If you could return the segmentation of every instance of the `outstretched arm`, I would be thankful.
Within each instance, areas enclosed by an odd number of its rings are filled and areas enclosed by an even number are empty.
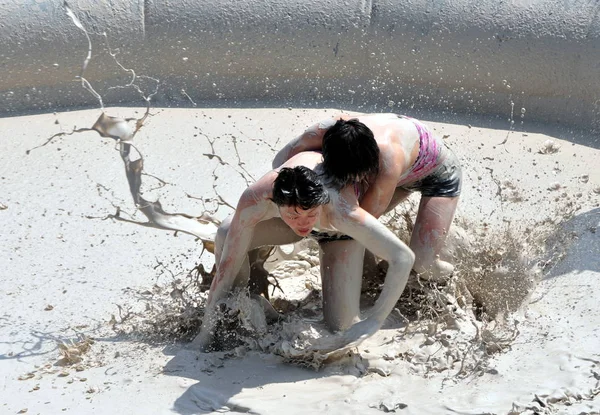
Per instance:
[[[297,137],[284,146],[276,155],[272,163],[272,168],[274,169],[279,167],[293,156],[303,151],[320,151],[322,148],[322,141],[325,133],[337,120],[336,118],[326,120],[322,121],[310,127]]]
[[[239,201],[223,246],[216,272],[212,282],[205,310],[203,322],[200,332],[193,342],[193,346],[202,350],[206,349],[212,341],[214,334],[214,328],[217,322],[216,315],[216,303],[232,291],[235,280],[241,268],[250,246],[256,224],[263,220],[268,219],[269,201],[261,192],[261,187],[256,184],[246,190],[242,195]]]
[[[399,299],[405,287],[414,262],[415,256],[408,246],[401,241],[397,236],[361,207],[356,207],[348,213],[338,213],[331,219],[333,224],[338,230],[351,236],[369,248],[371,252],[383,259],[387,260],[389,264],[382,291],[367,318],[353,325],[340,336],[331,350],[349,346],[356,345],[379,330]]]

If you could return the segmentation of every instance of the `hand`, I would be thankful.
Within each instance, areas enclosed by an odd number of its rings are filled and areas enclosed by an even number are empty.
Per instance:
[[[356,347],[366,339],[376,333],[380,329],[382,324],[376,319],[371,317],[354,324],[350,328],[345,331],[341,333],[341,337],[348,347]]]
[[[350,328],[343,332],[333,335],[323,337],[317,340],[311,349],[326,354],[328,354],[341,349],[346,349],[357,346],[366,339],[371,336],[379,330],[382,324],[376,318],[368,318],[357,323],[353,324]]]
[[[205,314],[201,328],[199,333],[194,339],[191,343],[191,347],[196,350],[203,352],[207,352],[214,338],[214,331],[216,320],[214,309],[210,312],[205,309]]]

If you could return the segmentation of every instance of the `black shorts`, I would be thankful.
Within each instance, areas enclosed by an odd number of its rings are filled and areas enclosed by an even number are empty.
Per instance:
[[[347,235],[336,232],[317,231],[312,230],[309,236],[314,239],[319,243],[325,243],[334,241],[349,240],[353,240],[353,238]]]
[[[427,176],[417,181],[400,186],[399,188],[409,191],[416,191],[427,197],[455,197],[460,195],[462,186],[462,169],[459,160],[448,147],[444,146],[443,151],[444,161]]]

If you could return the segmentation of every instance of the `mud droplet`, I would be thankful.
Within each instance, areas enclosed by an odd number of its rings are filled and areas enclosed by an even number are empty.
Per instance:
[[[561,189],[561,184],[557,182],[555,182],[549,185],[548,190],[555,191]]]
[[[27,380],[32,378],[36,375],[35,374],[34,372],[31,372],[24,375],[19,376],[18,379],[19,380]]]
[[[548,139],[544,142],[541,147],[538,151],[538,153],[543,154],[551,154],[556,153],[560,150],[560,145],[553,140]]]

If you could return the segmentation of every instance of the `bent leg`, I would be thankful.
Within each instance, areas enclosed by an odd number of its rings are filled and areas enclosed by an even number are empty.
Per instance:
[[[325,322],[331,331],[343,330],[360,320],[360,298],[362,278],[364,247],[358,242],[354,240],[340,240],[320,243],[320,263],[322,283],[323,311]]]
[[[293,243],[301,239],[279,218],[275,218],[271,220],[260,222],[255,228],[249,250],[262,246]],[[201,330],[192,342],[192,346],[201,350],[206,350],[213,341],[214,331],[217,324],[216,311],[209,301],[204,316]],[[230,226],[232,216],[223,221],[217,232],[215,243],[215,259],[217,264],[219,264],[225,242]],[[248,258],[248,254],[246,253],[243,264],[234,281],[231,288],[244,287],[248,282],[250,274],[250,268]],[[260,301],[267,314],[277,314],[273,309],[271,313],[265,301]],[[217,280],[213,280],[211,287],[211,295],[215,288]]]
[[[249,289],[251,294],[262,295],[268,300],[269,296],[268,290],[269,284],[268,279],[269,273],[263,266],[273,251],[274,247],[270,245],[260,247],[249,251],[248,255],[249,259],[250,270]]]
[[[272,245],[284,245],[299,242],[302,238],[294,233],[292,229],[279,218],[273,218],[259,223],[255,227],[252,241],[249,249],[251,251],[261,247]],[[220,257],[230,225],[233,214],[223,221],[218,230],[215,241],[215,260],[217,264],[220,262]],[[242,287],[247,285],[250,277],[250,264],[248,254],[245,259],[233,285],[235,287]],[[251,257],[258,259],[260,252],[253,252]]]
[[[400,187],[397,187],[388,206],[384,212],[385,213],[383,214],[388,213],[392,210],[399,204],[407,199],[412,193],[412,192]]]
[[[410,247],[415,254],[415,263],[413,269],[424,278],[438,280],[446,278],[452,273],[454,269],[453,265],[447,262],[440,260],[439,255],[443,247],[454,216],[459,197],[425,197],[424,195],[421,199],[413,231],[411,238]]]

